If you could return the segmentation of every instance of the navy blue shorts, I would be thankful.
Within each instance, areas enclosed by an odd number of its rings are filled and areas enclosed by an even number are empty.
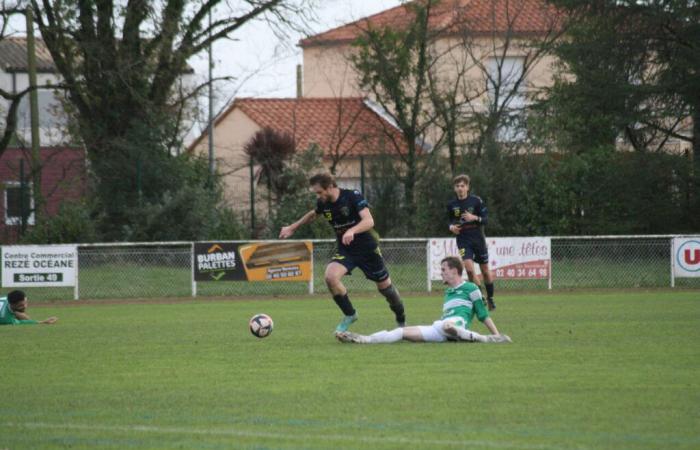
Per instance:
[[[459,235],[457,238],[457,246],[459,250],[460,257],[464,260],[472,260],[479,264],[488,264],[488,250],[485,239],[482,235],[472,237]]]
[[[353,269],[357,267],[364,273],[366,278],[375,282],[380,282],[389,278],[389,274],[380,251],[378,247],[374,249],[368,249],[367,251],[360,253],[355,252],[351,253],[340,245],[337,252],[332,258],[332,262],[337,262],[345,267],[350,275]]]

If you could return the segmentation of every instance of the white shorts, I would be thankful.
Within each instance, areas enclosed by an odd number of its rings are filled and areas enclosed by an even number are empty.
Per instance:
[[[431,326],[418,326],[425,342],[444,342],[448,340],[451,336],[446,335],[443,330],[443,326],[444,322],[449,321],[454,321],[454,319],[448,318],[449,319],[435,321]]]

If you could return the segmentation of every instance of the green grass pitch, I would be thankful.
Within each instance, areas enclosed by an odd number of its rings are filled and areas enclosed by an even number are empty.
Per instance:
[[[33,304],[33,317],[60,316],[56,326],[0,327],[0,378],[3,382],[0,409],[0,449],[80,448],[147,449],[165,448],[206,449],[248,448],[253,449],[417,449],[461,448],[478,449],[700,449],[700,294],[696,291],[660,291],[564,293],[533,295],[504,294],[498,297],[498,309],[493,316],[498,327],[514,339],[513,345],[439,344],[350,345],[337,343],[330,334],[340,314],[328,298],[220,301],[180,300],[174,303],[79,304],[73,307]],[[353,297],[361,318],[351,329],[367,333],[392,326],[391,314],[381,297]],[[410,324],[429,324],[438,316],[441,305],[440,293],[405,299]],[[258,312],[269,313],[276,322],[272,336],[256,340],[247,329],[247,318]]]

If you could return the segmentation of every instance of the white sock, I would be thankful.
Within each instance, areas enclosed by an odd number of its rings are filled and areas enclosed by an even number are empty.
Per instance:
[[[455,327],[459,336],[460,340],[473,342],[477,341],[478,342],[485,343],[488,341],[487,337],[478,333],[459,327]]]
[[[397,328],[390,331],[383,330],[375,333],[369,336],[369,343],[375,344],[380,343],[392,343],[397,342],[402,340],[403,336],[403,328]]]

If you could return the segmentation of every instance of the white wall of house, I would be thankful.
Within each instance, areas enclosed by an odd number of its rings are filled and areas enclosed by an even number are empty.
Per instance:
[[[227,204],[234,209],[244,212],[250,210],[250,176],[249,159],[244,151],[244,146],[261,128],[245,114],[238,109],[235,109],[230,113],[214,127],[214,154],[216,170],[222,175],[225,186],[224,196]],[[195,154],[203,158],[208,158],[209,140],[205,134],[203,139],[198,143],[194,149]],[[261,207],[262,203],[258,202],[257,206]]]
[[[63,93],[54,89],[40,89],[37,93],[38,97],[39,115],[40,139],[42,146],[53,146],[62,144],[68,141],[65,131],[66,120],[60,100]],[[15,72],[9,73],[0,71],[0,87],[9,92],[21,92],[29,86],[29,75],[25,72]],[[29,95],[25,95],[21,101],[17,116],[18,123],[17,130],[18,134],[25,142],[29,143],[31,139],[31,129],[29,99]],[[55,85],[61,82],[61,78],[57,74],[38,73],[37,78],[37,86]],[[1,106],[3,114],[7,109],[9,102],[3,99]]]
[[[333,98],[362,96],[362,92],[358,85],[358,76],[350,61],[352,50],[351,46],[347,44],[323,45],[306,47],[303,51],[303,96],[309,98]]]

